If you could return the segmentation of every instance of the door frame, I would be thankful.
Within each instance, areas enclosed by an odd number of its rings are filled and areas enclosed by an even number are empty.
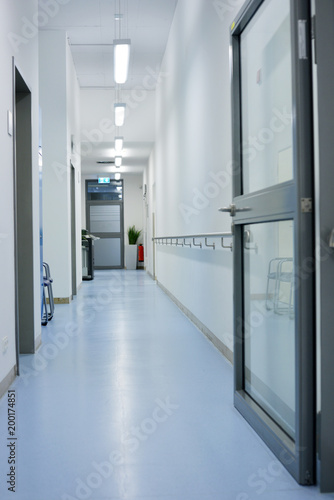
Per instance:
[[[314,319],[313,315],[314,299],[314,247],[313,214],[302,211],[302,199],[313,199],[313,146],[312,69],[310,29],[311,23],[309,0],[290,0],[291,28],[292,70],[294,169],[294,181],[287,182],[244,196],[242,192],[241,116],[240,59],[240,35],[263,3],[271,0],[250,0],[244,6],[231,26],[232,72],[231,78],[232,92],[233,181],[233,203],[238,207],[234,219],[234,405],[292,475],[301,484],[307,485],[315,483],[315,392]],[[277,424],[244,392],[244,354],[243,247],[243,226],[250,223],[278,221],[294,219],[295,305],[296,345],[296,435],[295,442],[285,434]],[[301,45],[298,30],[301,21],[306,22],[305,39]],[[308,264],[311,258],[311,271],[303,273],[303,266]],[[265,214],[261,209],[264,203],[268,203],[270,208]],[[251,203],[251,212],[246,211]]]
[[[76,222],[76,170],[71,161],[70,163],[70,193],[71,215],[71,265],[72,297],[77,295],[77,245]]]
[[[123,201],[109,201],[87,200],[86,205],[86,221],[88,231],[90,232],[90,207],[93,206],[110,205],[114,206],[119,205],[120,207],[120,233],[90,233],[100,238],[115,238],[120,239],[121,251],[121,262],[119,266],[98,266],[94,265],[94,269],[100,270],[109,269],[124,269],[124,205]]]
[[[319,420],[318,424],[319,438],[320,475],[319,479],[321,493],[334,492],[334,453],[334,428],[333,423],[334,409],[333,390],[334,368],[333,358],[334,348],[333,326],[334,322],[333,293],[334,261],[334,250],[329,245],[331,232],[334,227],[334,218],[332,188],[334,181],[333,159],[334,155],[333,129],[334,115],[333,89],[334,67],[333,53],[331,49],[334,45],[334,4],[332,0],[315,0],[315,53],[317,92],[315,99],[317,103],[319,160],[319,165],[316,169],[316,203],[318,216],[316,221],[317,239],[317,248],[318,282],[317,286],[318,302],[318,334],[320,351],[318,355],[318,376],[320,377]]]
[[[14,225],[15,290],[15,316],[16,360],[17,372],[19,376],[19,355],[34,353],[36,349],[35,332],[34,293],[34,259],[33,236],[33,196],[32,173],[32,92],[14,58],[12,59],[13,83],[13,181]]]

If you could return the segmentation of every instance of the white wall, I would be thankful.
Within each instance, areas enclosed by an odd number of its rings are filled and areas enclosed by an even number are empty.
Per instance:
[[[143,177],[143,182],[147,187],[146,200],[143,201],[144,207],[144,237],[145,245],[144,249],[145,261],[145,266],[148,273],[155,279],[155,268],[154,264],[155,260],[155,245],[152,240],[156,233],[154,233],[154,221],[156,213],[156,200],[155,167],[155,151],[153,150],[150,156],[147,169],[145,169]]]
[[[143,196],[143,192],[142,188],[143,184],[143,174],[124,174],[124,230],[125,234],[124,239],[125,244],[128,244],[127,229],[131,226],[135,225],[137,229],[144,231]],[[138,244],[143,242],[143,232],[138,240]]]
[[[77,288],[82,283],[82,262],[81,239],[81,166],[80,143],[81,110],[80,93],[80,89],[69,45],[67,43],[66,48],[66,53],[67,69],[66,73],[67,91],[67,155],[75,170],[75,191],[76,243],[76,278]]]
[[[70,190],[70,170],[71,160],[76,170],[77,200],[77,268],[81,270],[80,212],[80,155],[71,152],[71,135],[77,145],[80,141],[80,97],[79,88],[70,51],[68,45],[66,32],[60,31],[41,31],[40,36],[40,98],[42,111],[43,133],[43,215],[44,237],[44,259],[50,266],[53,279],[53,293],[55,298],[68,299],[72,296],[71,247],[71,213]],[[81,271],[77,276],[81,282]]]
[[[231,123],[229,53],[230,24],[243,2],[219,2],[208,2],[204,0],[179,0],[176,11],[161,71],[161,83],[157,90],[157,132],[154,156],[151,160],[154,164],[154,176],[149,182],[151,191],[156,183],[156,236],[230,231],[230,216],[218,212],[218,207],[231,204]],[[221,341],[232,351],[232,254],[229,250],[190,249],[175,247],[158,246],[156,252],[156,269],[158,281],[165,287]],[[152,221],[148,220],[148,240]]]
[[[41,335],[40,314],[40,280],[39,271],[40,267],[39,250],[39,204],[38,133],[39,129],[38,108],[38,30],[31,31],[28,39],[22,17],[31,20],[37,11],[37,0],[27,0],[23,2],[13,2],[9,0],[3,0],[1,4],[0,29],[0,66],[1,80],[0,113],[2,117],[0,132],[1,150],[0,216],[0,252],[3,265],[1,275],[0,302],[1,331],[0,340],[4,337],[8,337],[8,349],[4,354],[0,348],[0,383],[9,373],[15,365],[15,332],[14,287],[14,230],[13,207],[13,139],[7,133],[6,115],[8,109],[13,113],[12,76],[12,57],[14,57],[21,73],[32,93],[32,144],[33,156],[32,160],[33,176],[33,222],[34,254],[34,268],[35,340]]]

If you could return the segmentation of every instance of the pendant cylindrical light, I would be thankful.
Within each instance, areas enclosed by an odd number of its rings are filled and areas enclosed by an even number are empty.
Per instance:
[[[115,159],[115,165],[118,169],[122,164],[122,157],[120,156],[116,156]]]
[[[125,112],[126,104],[124,103],[115,103],[114,106],[115,121],[115,125],[118,127],[123,126],[125,117]]]
[[[115,141],[114,148],[115,146],[115,151],[119,152],[122,151],[124,142],[124,138],[121,136],[115,136]]]
[[[131,39],[119,39],[113,41],[114,49],[114,79],[117,84],[123,84],[127,81],[129,65],[130,55]]]

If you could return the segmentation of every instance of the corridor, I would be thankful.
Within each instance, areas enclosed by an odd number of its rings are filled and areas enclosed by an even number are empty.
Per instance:
[[[11,387],[16,396],[15,494],[8,490],[7,476],[9,472],[8,399],[6,393],[0,403],[0,498],[20,500],[244,500],[262,498],[266,500],[289,500],[315,498],[334,498],[334,495],[320,495],[317,487],[302,488],[295,482],[233,406],[233,370],[230,364],[181,312],[144,271],[97,271],[93,282],[84,282],[71,305],[57,305],[54,318],[43,330],[42,346],[36,355],[20,356],[20,375]]]

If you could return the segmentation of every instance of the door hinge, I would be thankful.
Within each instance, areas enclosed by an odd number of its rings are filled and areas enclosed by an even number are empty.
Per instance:
[[[314,56],[314,64],[317,65],[317,48],[316,29],[316,15],[313,15],[311,19],[311,40],[314,40],[313,52]]]
[[[316,17],[314,14],[311,19],[311,39],[314,40],[316,39]]]
[[[299,55],[299,59],[302,60],[306,60],[308,59],[307,48],[307,21],[302,19],[301,19],[299,20],[298,21],[298,37]]]
[[[313,199],[311,198],[301,198],[301,212],[304,213],[309,213],[313,212]]]

